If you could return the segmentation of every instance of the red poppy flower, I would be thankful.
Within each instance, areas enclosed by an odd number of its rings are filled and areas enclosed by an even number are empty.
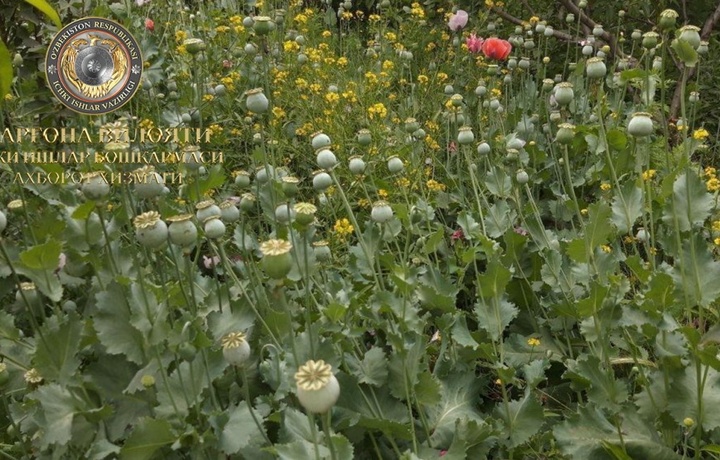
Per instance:
[[[509,55],[512,49],[512,45],[508,41],[496,38],[489,38],[484,41],[482,45],[482,50],[485,56],[488,58],[500,61],[505,60]]]
[[[152,19],[148,18],[146,18],[145,21],[145,27],[148,31],[153,32],[154,30],[154,22]]]

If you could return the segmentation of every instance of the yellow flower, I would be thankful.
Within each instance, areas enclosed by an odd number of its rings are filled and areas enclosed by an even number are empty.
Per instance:
[[[418,83],[423,84],[427,84],[429,80],[429,79],[426,75],[420,74],[422,75],[418,75],[417,79]]]
[[[326,30],[322,32],[322,37],[325,38],[329,38],[333,35],[332,34],[330,31]]]
[[[541,343],[539,339],[535,338],[530,338],[527,340],[527,344],[532,347],[536,347],[540,345]]]
[[[653,179],[656,175],[656,170],[652,169],[650,169],[643,172],[642,175],[643,180],[646,181]]]
[[[386,32],[384,36],[386,40],[387,40],[390,42],[394,42],[397,40],[397,36],[395,33],[391,32]]]
[[[608,183],[602,183],[600,187],[602,191],[608,191],[612,188],[610,184]]]
[[[353,233],[354,229],[347,218],[343,218],[337,220],[333,228],[334,232],[338,235],[339,238],[343,240],[349,235]]]
[[[540,18],[536,16],[532,16],[529,20],[529,21],[531,24],[535,24],[539,22]]]
[[[701,141],[709,137],[709,133],[706,129],[702,128],[695,130],[692,135],[695,140],[699,140]]]
[[[716,232],[720,232],[720,220],[717,220],[712,223],[712,230]]]
[[[708,191],[713,192],[720,190],[720,181],[718,178],[712,177],[714,178],[709,179],[706,184],[707,188]]]
[[[396,182],[395,185],[400,188],[408,188],[410,185],[410,180],[405,177],[401,177],[403,178],[399,178]]]
[[[712,178],[716,176],[716,172],[717,172],[716,168],[708,166],[704,169],[704,173],[708,178]]]
[[[444,191],[446,190],[446,186],[444,184],[440,183],[433,179],[429,179],[426,183],[427,188],[431,191],[438,192]]]
[[[374,119],[376,117],[380,118],[384,118],[387,116],[388,112],[383,103],[377,103],[368,108],[367,112],[370,119]]]
[[[286,52],[294,52],[299,51],[300,47],[298,43],[293,40],[288,40],[283,43],[283,50]]]
[[[210,101],[214,100],[214,96],[211,94],[205,94],[203,97],[203,101],[206,102],[212,102]]]
[[[601,250],[606,253],[610,253],[612,252],[612,248],[608,245],[601,245]]]
[[[325,94],[325,100],[329,103],[333,104],[338,102],[340,99],[340,95],[334,92],[329,92]]]
[[[493,88],[491,91],[491,96],[497,98],[501,96],[502,95],[502,91],[498,88]]]
[[[391,70],[394,68],[394,64],[393,62],[389,60],[385,60],[382,64],[382,69],[385,71]]]
[[[716,246],[720,246],[720,237],[716,237],[713,241]]]
[[[184,30],[180,30],[175,32],[175,38],[176,42],[182,43],[187,37],[187,32],[183,31]]]

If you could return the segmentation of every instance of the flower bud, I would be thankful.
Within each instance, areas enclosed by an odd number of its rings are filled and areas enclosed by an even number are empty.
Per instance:
[[[333,168],[337,165],[337,159],[334,153],[326,147],[323,147],[318,150],[316,157],[316,161],[319,167],[323,169],[329,170]]]
[[[168,228],[168,235],[171,243],[183,247],[187,247],[196,243],[198,231],[195,225],[191,220],[192,218],[192,214],[180,214],[182,215],[173,216],[167,219],[170,224]]]
[[[675,10],[670,9],[666,9],[660,13],[659,25],[662,30],[669,30],[673,29],[676,25],[676,21],[679,15]]]
[[[517,171],[516,176],[516,180],[518,184],[523,185],[527,184],[529,180],[529,176],[527,172],[526,171],[521,169]]]
[[[223,236],[225,233],[226,228],[224,224],[218,216],[212,216],[204,221],[204,228],[205,236],[210,239],[217,239]]]
[[[313,134],[311,139],[311,143],[313,150],[317,151],[322,148],[331,146],[331,140],[329,136],[321,132],[316,132],[318,133]]]
[[[362,174],[365,171],[366,165],[364,161],[361,157],[357,156],[350,157],[349,168],[353,174],[358,175]]]
[[[586,73],[589,78],[603,78],[607,73],[607,69],[605,64],[602,59],[598,57],[588,59],[586,66]]]
[[[575,125],[568,123],[563,123],[559,125],[558,133],[556,133],[555,139],[558,143],[566,145],[571,143],[574,137],[575,133]]]
[[[254,20],[253,29],[258,35],[265,35],[269,33],[276,28],[276,25],[269,16],[256,16],[252,19]]]
[[[700,33],[700,28],[696,26],[690,25],[685,25],[679,29],[678,34],[678,39],[685,41],[692,46],[695,50],[700,46],[701,40]]]
[[[267,112],[269,105],[269,101],[267,97],[263,94],[263,88],[254,88],[256,89],[249,90],[245,92],[246,100],[246,106],[248,110],[254,113],[261,114]]]
[[[357,136],[357,140],[359,144],[363,146],[367,146],[371,144],[372,140],[372,136],[370,131],[367,129],[362,129],[358,131]]]
[[[371,217],[373,221],[379,223],[383,223],[387,222],[392,219],[393,215],[393,211],[389,204],[385,201],[381,200],[374,203],[372,207],[371,213]]]
[[[647,49],[651,49],[657,46],[658,40],[659,35],[654,31],[650,31],[643,34],[642,39],[642,46]]]
[[[225,222],[230,223],[237,221],[240,217],[240,212],[236,205],[236,201],[228,199],[222,202],[219,206],[221,214],[220,218]]]
[[[135,217],[133,221],[135,228],[136,239],[144,246],[150,249],[157,249],[164,245],[168,238],[168,227],[160,218],[160,214],[155,211],[149,211]]]
[[[313,179],[313,188],[317,191],[323,191],[332,185],[332,179],[330,175],[326,172],[322,171],[315,172]]]
[[[567,105],[574,100],[574,94],[573,87],[572,83],[566,82],[561,82],[555,86],[554,96],[558,104],[563,105]]]
[[[194,55],[204,50],[205,50],[206,46],[205,42],[199,38],[189,38],[184,40],[183,44],[188,53]]]
[[[654,130],[653,122],[649,113],[643,112],[638,112],[633,114],[628,124],[628,133],[636,137],[645,137],[650,135]]]
[[[331,409],[337,401],[340,391],[340,386],[335,376],[333,375],[331,366],[322,360],[316,361],[310,360],[300,367],[294,377],[297,385],[297,396],[300,403],[308,412],[315,413],[324,413]]]
[[[234,366],[243,366],[249,358],[251,353],[250,347],[243,332],[232,332],[223,337],[221,343],[223,351],[223,356],[228,363]]]
[[[470,144],[474,141],[475,137],[471,127],[469,126],[463,126],[459,128],[457,140],[460,145],[466,145]]]
[[[86,198],[93,200],[100,200],[109,194],[110,190],[110,186],[99,171],[84,174],[84,180],[81,189]]]
[[[395,174],[400,172],[404,169],[404,165],[402,161],[399,157],[395,156],[392,156],[388,159],[387,164],[388,168],[391,173]]]
[[[292,267],[292,259],[290,252],[292,248],[292,244],[288,241],[276,239],[272,239],[261,243],[260,250],[263,255],[261,262],[262,268],[271,279],[283,279],[290,271]]]
[[[217,206],[213,200],[205,200],[196,204],[195,208],[196,210],[196,217],[199,222],[205,222],[205,220],[211,217],[221,217],[221,209]]]

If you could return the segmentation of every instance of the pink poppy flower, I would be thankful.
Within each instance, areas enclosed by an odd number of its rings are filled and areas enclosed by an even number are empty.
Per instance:
[[[468,21],[468,14],[463,10],[458,10],[456,13],[452,14],[448,22],[448,26],[452,31],[456,32],[465,27]]]
[[[145,20],[145,27],[148,31],[153,32],[155,27],[153,19],[147,18]]]
[[[480,53],[484,40],[483,38],[477,36],[473,32],[470,36],[466,38],[466,43],[468,50],[472,53]]]

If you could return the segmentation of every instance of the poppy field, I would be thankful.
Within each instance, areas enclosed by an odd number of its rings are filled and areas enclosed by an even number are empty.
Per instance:
[[[300,0],[24,0],[0,5],[0,295],[0,457],[10,459],[436,459],[720,459],[720,236],[717,66],[720,7],[713,2],[480,1]],[[79,65],[48,64],[53,37],[65,26],[87,16],[117,21],[135,37],[143,65],[69,47]],[[48,81],[59,71],[89,94],[103,90],[78,80],[78,74],[114,78],[121,67],[140,81],[113,111],[88,115],[70,109],[51,92]]]

